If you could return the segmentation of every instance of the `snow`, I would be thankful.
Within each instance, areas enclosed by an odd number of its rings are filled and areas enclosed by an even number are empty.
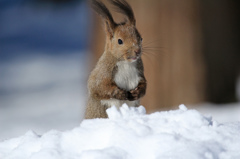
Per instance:
[[[42,134],[52,129],[60,130],[62,131],[71,129],[79,125],[83,117],[85,107],[87,87],[86,86],[87,80],[88,64],[87,52],[69,52],[65,54],[53,55],[39,52],[25,55],[24,53],[18,53],[22,56],[4,61],[0,61],[0,141],[22,135],[30,129]]]
[[[236,103],[220,106],[207,103],[192,107],[190,107],[195,109],[187,109],[185,105],[180,105],[178,110],[158,112],[151,114],[147,114],[144,107],[133,108],[125,105],[119,109],[113,107],[107,110],[110,119],[97,119],[81,121],[83,117],[86,95],[86,87],[88,70],[87,61],[88,63],[87,53],[83,54],[75,53],[61,54],[57,56],[42,54],[40,54],[24,57],[8,61],[1,61],[0,68],[0,159],[22,158],[43,159],[55,159],[68,158],[72,159],[79,158],[83,159],[100,158],[108,159],[129,158],[147,159],[156,158],[195,158],[204,158],[209,159],[214,158],[231,159],[240,158],[240,153],[239,149],[240,143],[240,103]]]
[[[28,131],[25,135],[0,142],[0,158],[13,159],[11,158],[24,159],[28,158],[35,159],[59,159],[63,158],[76,159],[97,159],[101,158],[106,159],[147,159],[168,158],[177,159],[175,158],[194,159],[212,159],[216,158],[223,159],[236,159],[240,158],[240,153],[239,149],[240,145],[240,121],[224,123],[215,122],[210,116],[205,116],[196,110],[192,109],[187,109],[185,105],[180,105],[178,110],[165,111],[146,114],[144,106],[136,107],[130,107],[124,105],[120,108],[112,107],[107,110],[109,119],[95,119],[83,120],[79,126],[67,131],[62,131],[52,130],[47,132],[42,135],[39,135],[32,131]]]
[[[219,104],[205,103],[201,103],[203,104],[196,105],[193,107],[197,110],[207,116],[212,116],[214,120],[218,121],[219,122],[225,123],[227,122],[240,121],[240,103],[235,103]]]

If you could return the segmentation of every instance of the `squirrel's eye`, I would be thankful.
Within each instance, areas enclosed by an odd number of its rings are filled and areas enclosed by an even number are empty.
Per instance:
[[[123,44],[123,41],[120,39],[118,39],[118,43],[119,45]]]
[[[143,39],[143,38],[141,38],[140,40],[142,43]]]

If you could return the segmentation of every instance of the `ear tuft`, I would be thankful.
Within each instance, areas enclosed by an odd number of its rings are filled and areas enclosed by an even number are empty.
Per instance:
[[[134,25],[135,27],[136,22],[134,14],[132,9],[130,5],[124,0],[108,0],[116,7],[116,11],[125,15],[126,16],[129,23]]]
[[[110,34],[111,38],[113,35],[113,31],[116,25],[116,24],[113,19],[112,15],[108,9],[101,1],[97,0],[91,0],[91,7],[104,19],[106,27],[106,31]]]

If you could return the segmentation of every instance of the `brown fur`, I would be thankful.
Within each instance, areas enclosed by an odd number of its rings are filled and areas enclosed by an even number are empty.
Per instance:
[[[89,77],[88,84],[89,97],[85,115],[85,119],[98,118],[107,118],[106,110],[109,106],[102,104],[102,100],[116,99],[120,101],[136,101],[136,103],[139,103],[139,99],[145,95],[146,89],[146,80],[144,76],[143,65],[141,57],[141,36],[136,28],[134,15],[132,10],[128,3],[124,0],[112,0],[111,3],[119,9],[117,10],[127,16],[127,21],[119,24],[116,24],[113,20],[112,15],[103,3],[97,0],[92,0],[92,7],[103,19],[105,23],[106,40],[105,51],[99,60],[96,66]],[[135,88],[131,90],[127,90],[119,87],[114,80],[115,76],[118,71],[118,67],[117,63],[121,61],[126,61],[130,63],[136,61],[137,74],[140,80],[138,84]],[[123,44],[119,44],[118,41],[120,38],[123,42]],[[133,105],[138,107],[138,104]]]

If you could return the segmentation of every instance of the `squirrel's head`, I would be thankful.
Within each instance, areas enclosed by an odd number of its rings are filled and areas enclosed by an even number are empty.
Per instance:
[[[109,52],[115,57],[119,60],[123,60],[131,62],[135,61],[141,56],[142,50],[142,38],[136,27],[136,22],[133,11],[130,5],[124,0],[109,0],[116,8],[118,12],[122,13],[126,18],[124,22],[120,23],[116,23],[113,19],[112,15],[104,4],[98,0],[92,0],[91,4],[93,9],[103,18],[105,26],[106,38],[106,45],[105,49]]]

